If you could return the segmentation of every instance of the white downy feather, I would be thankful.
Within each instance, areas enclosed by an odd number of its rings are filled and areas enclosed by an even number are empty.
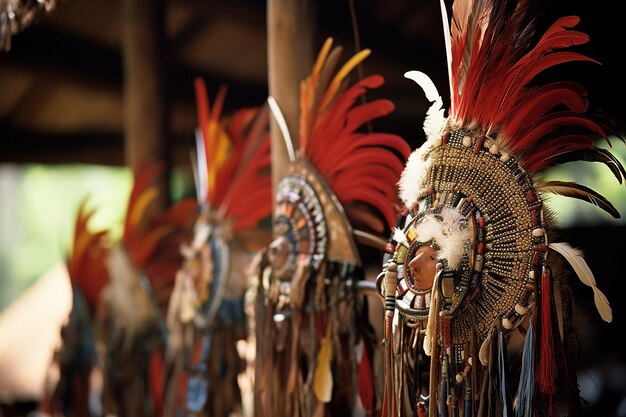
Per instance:
[[[402,230],[398,228],[394,228],[393,231],[393,240],[394,240],[398,243],[408,248],[409,244],[405,235]]]
[[[449,208],[444,208],[438,216],[427,214],[420,223],[416,226],[417,240],[424,242],[434,239],[439,247],[438,257],[447,259],[448,267],[452,269],[457,269],[465,252],[465,244],[470,240],[471,236],[470,230],[461,223],[464,217],[458,210]]]
[[[430,165],[430,160],[426,159],[427,152],[430,148],[428,141],[420,148],[414,151],[409,157],[405,168],[402,173],[398,184],[399,188],[400,197],[406,207],[411,207],[411,205],[417,201],[417,197],[424,189],[422,182]]]
[[[603,320],[610,323],[612,320],[612,311],[607,298],[597,287],[595,278],[592,272],[583,257],[582,251],[574,248],[566,243],[558,242],[560,243],[552,243],[548,246],[563,256],[572,267],[579,278],[585,285],[591,287],[594,293],[594,302],[599,313]]]

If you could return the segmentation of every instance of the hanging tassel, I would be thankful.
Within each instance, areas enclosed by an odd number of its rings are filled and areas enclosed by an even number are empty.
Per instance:
[[[556,392],[555,382],[557,371],[555,359],[552,320],[552,310],[551,273],[549,267],[544,265],[542,275],[541,298],[541,331],[540,336],[541,350],[538,367],[537,378],[538,387],[541,392],[551,397]]]
[[[503,331],[500,329],[498,332],[498,379],[500,399],[502,404],[502,417],[512,417],[511,406],[511,401],[508,388],[508,372],[506,360],[505,346],[504,345]]]
[[[523,349],[522,364],[517,394],[517,407],[515,415],[517,417],[532,417],[531,411],[532,407],[534,387],[534,349],[532,317],[526,335]]]
[[[419,349],[417,344],[417,340],[419,337],[419,331],[416,331],[415,334],[416,341],[416,345],[413,351],[414,364],[413,371],[413,400],[419,410],[420,397],[421,391],[421,369],[419,355]]]
[[[448,408],[447,404],[448,392],[448,368],[449,362],[447,354],[444,351],[442,355],[443,357],[441,371],[440,387],[439,400],[439,412],[441,417],[448,417]]]
[[[374,395],[372,381],[374,380],[373,371],[370,361],[364,337],[362,336],[358,347],[360,355],[359,355],[357,372],[358,376],[358,390],[360,399],[364,409],[368,415],[372,415],[374,408]]]
[[[464,408],[464,412],[463,417],[472,417],[473,406],[472,401],[472,389],[471,380],[472,380],[471,376],[466,376],[465,381],[465,385]]]

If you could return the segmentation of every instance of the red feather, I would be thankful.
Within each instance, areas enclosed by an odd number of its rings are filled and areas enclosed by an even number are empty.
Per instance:
[[[212,132],[216,134],[224,133],[228,139],[231,149],[225,162],[216,168],[215,179],[209,201],[219,214],[234,221],[234,230],[240,230],[254,226],[262,219],[271,215],[271,169],[268,113],[266,107],[258,108],[245,108],[238,111],[228,120],[220,120],[226,89],[221,88],[209,117],[199,119],[204,136],[205,146],[207,153],[207,163],[212,164],[217,138],[208,136]],[[208,129],[209,122],[219,124],[221,130],[213,131]],[[198,100],[199,109],[209,106],[203,104],[203,100]],[[202,98],[206,93],[205,89],[197,97]]]
[[[585,149],[593,148],[594,140],[587,136],[571,135],[566,135],[547,141],[542,145],[541,149],[534,152],[529,152],[522,162],[523,168],[529,172],[535,172],[545,168],[555,163],[561,155]]]
[[[512,113],[510,118],[504,121],[500,133],[502,137],[509,138],[513,138],[518,136],[518,132],[525,128],[529,120],[536,120],[544,114],[560,105],[564,105],[570,110],[578,114],[584,113],[587,108],[586,90],[577,84],[570,82],[557,82],[529,91],[526,95],[520,102]]]
[[[604,138],[608,137],[600,125],[594,121],[582,116],[573,115],[567,112],[558,112],[544,116],[537,121],[535,125],[531,125],[528,131],[519,137],[509,143],[505,142],[509,148],[513,153],[520,153],[525,150],[529,149],[549,134],[563,128],[580,128],[588,132],[595,133]]]
[[[395,187],[404,168],[404,162],[411,150],[406,141],[396,135],[385,133],[364,133],[356,131],[373,120],[388,114],[394,109],[393,102],[383,99],[363,104],[357,104],[357,100],[369,90],[381,86],[384,81],[383,77],[376,75],[369,76],[350,86],[346,79],[351,68],[368,54],[364,51],[351,59],[348,65],[337,72],[341,86],[337,88],[337,80],[331,82],[338,58],[339,48],[330,50],[332,44],[328,40],[316,62],[313,72],[301,85],[300,150],[327,182],[341,203],[345,206],[358,200],[369,205],[383,215],[389,227],[394,224],[397,195]],[[379,224],[368,219],[370,224],[379,231]],[[371,187],[369,192],[358,191],[360,187]]]
[[[86,210],[86,198],[80,204],[75,226],[74,239],[71,255],[68,260],[68,270],[71,281],[84,295],[91,310],[95,309],[101,291],[107,284],[109,280],[108,270],[105,261],[108,256],[110,248],[106,243],[109,231],[105,230],[94,232],[90,232],[87,227],[90,220],[95,212],[96,209]]]
[[[352,220],[354,227],[366,227],[377,233],[384,233],[386,224],[387,223],[382,221],[380,217],[372,213],[370,209],[366,205],[359,202],[356,202],[345,205],[344,208],[348,217]]]

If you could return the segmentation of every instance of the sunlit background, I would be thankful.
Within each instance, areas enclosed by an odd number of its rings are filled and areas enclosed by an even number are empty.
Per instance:
[[[111,238],[115,241],[120,237],[132,181],[132,174],[128,168],[91,165],[50,165],[30,164],[22,165],[0,164],[0,289],[0,311],[4,308],[30,285],[56,264],[65,260],[69,252],[78,208],[83,199],[87,199],[89,207],[95,207],[96,211],[89,225],[94,230],[109,229]],[[189,178],[176,169],[172,176],[170,188],[174,199],[178,200],[193,187]]]

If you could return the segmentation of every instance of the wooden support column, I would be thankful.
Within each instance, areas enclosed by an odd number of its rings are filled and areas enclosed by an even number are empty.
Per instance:
[[[299,125],[299,96],[300,82],[310,73],[313,63],[314,31],[316,20],[315,0],[267,0],[268,47],[268,64],[269,94],[275,98],[283,113],[293,141],[294,149],[298,149]],[[282,136],[273,118],[270,125],[271,137],[272,178],[274,188],[284,172],[289,160]]]
[[[155,208],[160,211],[166,207],[169,198],[168,173],[171,164],[167,131],[167,119],[165,90],[164,49],[164,15],[165,11],[164,0],[122,0],[122,19],[123,33],[122,40],[124,79],[124,101],[125,155],[126,164],[134,171],[138,168],[147,165],[152,166],[159,163],[165,164],[165,172],[159,183],[159,192],[160,198]]]

